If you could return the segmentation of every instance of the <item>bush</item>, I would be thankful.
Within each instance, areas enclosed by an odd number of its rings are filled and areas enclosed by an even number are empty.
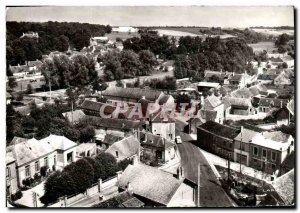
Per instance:
[[[32,186],[31,185],[34,181],[34,179],[30,177],[27,178],[22,181],[22,184],[28,187]]]
[[[22,191],[18,190],[20,191],[18,191],[14,194],[11,195],[11,200],[14,201],[18,200],[19,199],[23,196]]]
[[[41,174],[40,176],[37,172],[34,176],[34,180],[36,181],[40,181],[41,179]]]

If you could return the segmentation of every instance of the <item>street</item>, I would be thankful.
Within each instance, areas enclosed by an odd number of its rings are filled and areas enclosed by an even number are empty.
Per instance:
[[[197,146],[193,145],[190,141],[192,141],[192,137],[188,134],[179,131],[177,128],[176,135],[180,135],[182,139],[183,143],[181,144],[177,144],[178,149],[181,157],[181,164],[184,170],[185,179],[186,178],[193,182],[197,184],[198,182],[198,166],[200,163],[200,205],[203,207],[226,207],[235,206],[235,204],[228,196],[221,186],[208,162]]]

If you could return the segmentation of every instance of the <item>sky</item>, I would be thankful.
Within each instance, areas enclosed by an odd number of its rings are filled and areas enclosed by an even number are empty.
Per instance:
[[[227,27],[239,27],[241,28],[255,26],[294,26],[294,8],[287,6],[264,6],[246,7],[198,6],[96,6],[79,7],[73,6],[58,7],[50,6],[44,7],[7,7],[6,21],[27,21],[42,22],[51,21],[82,22],[115,26],[184,26]]]

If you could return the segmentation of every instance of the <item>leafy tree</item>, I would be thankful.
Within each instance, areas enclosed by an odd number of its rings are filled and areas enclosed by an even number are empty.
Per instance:
[[[154,54],[149,50],[143,50],[139,52],[139,58],[141,65],[141,69],[139,74],[142,75],[150,75],[154,69],[154,66],[157,65],[157,61]]]
[[[94,171],[92,166],[88,161],[84,159],[80,159],[74,163],[72,163],[68,165],[64,168],[64,172],[67,172],[73,180],[75,185],[76,192],[79,193],[83,193],[88,188],[92,185],[94,178]]]
[[[95,127],[90,125],[87,126],[83,129],[81,130],[80,135],[80,141],[83,142],[87,142],[91,140],[95,135]]]
[[[115,175],[118,168],[116,160],[111,154],[107,153],[101,153],[96,157],[96,161],[103,165],[105,172],[105,178],[107,178]]]
[[[28,83],[26,93],[28,94],[32,94],[33,90],[32,86],[33,85],[29,84]]]
[[[288,68],[288,64],[285,62],[282,63],[282,68],[287,69]]]
[[[105,172],[105,168],[104,168],[103,164],[93,158],[89,157],[85,158],[85,160],[87,160],[92,166],[94,170],[94,178],[93,182],[96,183],[100,177],[101,178],[104,179],[106,176]]]
[[[12,89],[16,87],[17,85],[16,79],[14,78],[9,78],[8,81],[8,86]]]
[[[284,33],[282,34],[281,34],[275,42],[276,47],[277,46],[281,46],[286,45],[289,40],[290,40],[290,36],[288,34]]]

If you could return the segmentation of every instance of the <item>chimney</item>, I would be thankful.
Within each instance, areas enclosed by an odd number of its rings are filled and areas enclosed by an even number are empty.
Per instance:
[[[133,194],[133,188],[130,182],[128,182],[127,187],[127,189],[128,193]]]

